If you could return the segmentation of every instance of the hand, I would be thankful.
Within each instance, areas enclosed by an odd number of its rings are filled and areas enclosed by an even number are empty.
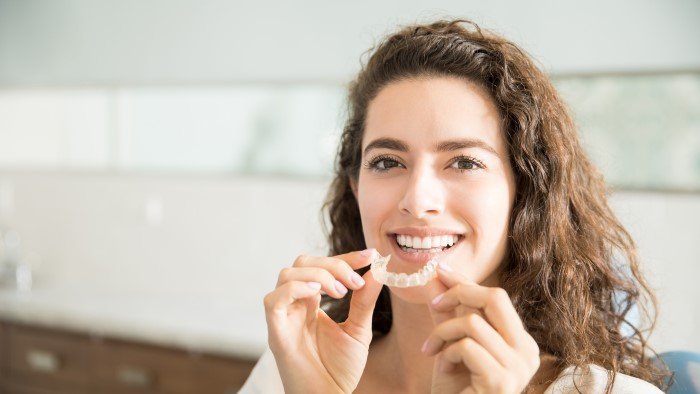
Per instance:
[[[372,248],[366,256],[356,252],[330,257],[299,256],[291,268],[285,268],[280,272],[276,289],[264,297],[268,334],[268,341],[275,358],[286,393],[310,392],[329,393],[350,393],[357,387],[367,360],[369,345],[372,338],[372,315],[382,284],[375,281],[369,270],[357,284],[352,279],[354,270],[367,266],[376,252]],[[320,307],[321,289],[334,298],[343,298],[348,288],[353,289],[348,319],[338,325]]]
[[[519,393],[523,391],[539,368],[539,348],[536,342],[526,331],[505,290],[480,286],[458,273],[439,268],[437,280],[431,287],[433,294],[441,293],[429,307],[436,326],[424,344],[425,354],[430,356],[438,354],[433,372],[432,393]]]

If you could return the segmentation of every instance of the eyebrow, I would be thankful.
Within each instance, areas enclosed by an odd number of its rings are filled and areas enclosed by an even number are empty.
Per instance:
[[[500,159],[500,156],[497,151],[483,140],[467,138],[467,139],[448,140],[439,143],[434,147],[434,151],[439,153],[475,147],[483,149],[493,154]],[[409,150],[408,146],[402,141],[392,138],[378,138],[367,145],[364,151],[365,157],[371,150],[382,148],[404,152],[408,152]]]

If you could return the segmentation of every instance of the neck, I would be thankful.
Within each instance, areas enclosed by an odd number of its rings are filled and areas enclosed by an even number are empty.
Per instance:
[[[391,330],[376,343],[378,356],[376,370],[381,370],[386,382],[402,392],[430,392],[433,367],[435,357],[429,357],[421,352],[422,345],[434,327],[427,304],[413,304],[391,297],[392,313],[393,320]]]

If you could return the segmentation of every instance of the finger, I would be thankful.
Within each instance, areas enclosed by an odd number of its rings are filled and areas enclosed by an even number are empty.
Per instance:
[[[521,392],[530,380],[532,375],[525,375],[521,376],[516,371],[504,369],[483,347],[471,338],[465,338],[447,348],[443,353],[445,365],[464,365],[471,372],[471,385],[474,389],[473,392],[487,392],[512,393]]]
[[[427,291],[430,300],[450,289],[436,277],[428,282],[425,287]],[[434,325],[437,325],[441,323],[449,320],[457,316],[453,311],[439,311],[433,308],[428,308],[430,312]]]
[[[289,306],[298,300],[301,300],[319,294],[321,286],[320,283],[316,282],[291,281],[284,284],[265,296],[264,301],[266,315],[274,316],[282,314],[286,315],[286,312]]]
[[[435,280],[441,283],[448,289],[449,289],[461,284],[472,284],[476,285],[476,282],[468,278],[462,274],[453,270],[446,261],[441,261],[438,265],[436,271],[437,276]]]
[[[322,290],[334,298],[343,298],[347,293],[347,288],[342,282],[338,281],[334,275],[325,268],[311,267],[294,267],[282,269],[279,274],[277,286],[279,287],[288,282],[296,281],[313,282],[319,282],[322,286]]]
[[[317,267],[326,269],[346,287],[354,290],[361,288],[364,284],[363,280],[354,270],[361,268],[370,264],[372,260],[373,254],[377,251],[374,249],[368,249],[364,251],[356,251],[336,256],[326,257],[300,255],[294,262],[293,267]]]
[[[339,255],[334,256],[335,258],[340,259],[344,261],[354,270],[356,270],[370,265],[373,259],[377,252],[375,248],[371,248],[361,251],[355,251]]]
[[[320,293],[320,284],[316,282],[289,282],[271,292],[264,297],[265,314],[268,330],[268,339],[271,344],[275,344],[279,343],[279,339],[289,335],[288,320],[288,313],[291,309],[295,309],[293,305],[299,301],[307,306],[306,308],[307,312],[305,318],[308,321],[316,315],[309,313],[308,303],[307,300],[315,298]],[[296,309],[300,308],[302,304],[298,304]]]
[[[317,316],[317,314],[320,310],[320,304],[322,297],[320,293],[310,297],[308,297],[303,300],[306,306],[307,313],[306,318],[307,323],[312,323]]]
[[[504,375],[504,370],[494,357],[472,338],[465,338],[447,347],[443,352],[443,358],[447,363],[458,364],[463,364],[472,374],[480,377],[488,382],[494,379],[498,379]],[[448,366],[447,369],[454,369],[454,366]],[[472,376],[472,383],[476,379]]]
[[[441,324],[436,327],[426,341],[424,347],[426,355],[430,356],[436,354],[445,346],[449,343],[458,341],[466,337],[472,338],[491,354],[504,367],[510,367],[519,355],[514,351],[485,319],[476,313],[472,313],[468,315],[450,320]]]
[[[354,251],[347,253],[329,257],[300,255],[295,259],[294,266],[318,266],[318,262],[326,264],[330,262],[334,264],[346,264],[353,270],[359,269],[369,265],[371,262],[373,257],[377,249],[371,248],[361,251]]]
[[[454,273],[453,269],[448,265],[446,261],[441,261],[437,268],[437,274],[434,280],[435,285],[434,286],[435,289],[443,289],[437,293],[433,293],[433,300],[451,288],[461,283],[475,283],[459,273]],[[477,308],[473,308],[462,305],[456,309],[459,313],[455,316],[465,315],[469,313],[477,311],[480,315],[482,311]],[[446,280],[439,274],[441,273],[449,275],[453,273],[459,279],[458,281],[452,280]]]
[[[376,281],[369,269],[364,276],[366,284],[362,289],[354,291],[352,295],[348,317],[347,321],[342,325],[345,331],[354,338],[361,340],[368,345],[371,339],[372,329],[372,320],[373,314],[377,300],[383,286],[382,283]]]
[[[431,308],[440,312],[446,312],[452,310],[461,305],[482,310],[487,320],[505,340],[511,347],[520,347],[520,342],[524,340],[527,333],[506,291],[501,288],[491,288],[475,284],[459,274],[438,269],[438,277],[451,288],[432,301]]]

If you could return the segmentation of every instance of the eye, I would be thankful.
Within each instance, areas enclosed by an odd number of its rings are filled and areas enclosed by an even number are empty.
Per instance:
[[[379,156],[370,160],[365,164],[365,168],[375,171],[379,172],[383,172],[387,171],[392,168],[397,167],[402,165],[398,161],[393,158],[389,156]]]
[[[463,155],[460,155],[453,158],[454,161],[452,165],[457,164],[457,167],[451,167],[461,172],[472,171],[480,169],[484,169],[486,167],[480,161],[472,157],[467,156]]]

